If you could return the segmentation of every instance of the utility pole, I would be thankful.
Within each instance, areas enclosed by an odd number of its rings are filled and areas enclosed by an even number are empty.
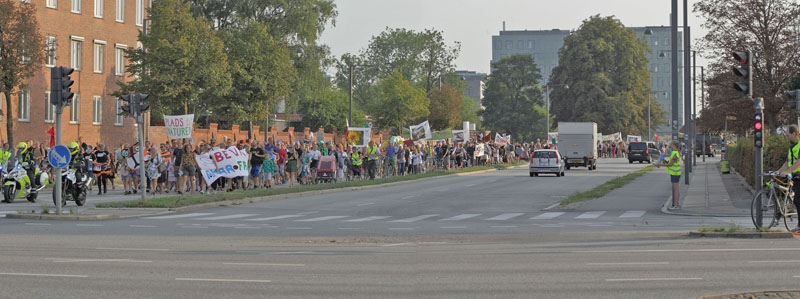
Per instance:
[[[51,105],[55,105],[55,145],[61,145],[62,133],[62,114],[64,106],[70,106],[74,95],[71,91],[71,86],[75,83],[71,79],[71,75],[75,69],[64,67],[53,67],[51,70],[51,92],[50,97]],[[55,167],[54,172],[55,179],[54,194],[54,200],[56,204],[56,212],[59,216],[62,211],[62,195],[63,191],[62,174],[62,167]]]
[[[678,117],[680,112],[678,108],[679,104],[678,99],[678,86],[679,82],[678,73],[678,26],[678,0],[672,0],[670,20],[671,30],[671,53],[673,54],[671,57],[671,93],[672,97],[671,118],[672,141],[678,141],[678,133],[679,119]]]
[[[683,24],[684,32],[683,30],[684,62],[684,126],[686,143],[685,145],[687,150],[692,151],[693,140],[691,138],[691,101],[691,76],[690,69],[691,65],[690,56],[691,44],[690,33],[690,29],[688,25],[688,0],[683,0],[683,10],[684,20]],[[695,152],[690,152],[688,158],[685,163],[685,184],[690,184],[690,179],[689,174],[693,171],[691,162]]]
[[[142,103],[150,96],[147,94],[135,94],[131,93],[131,94],[121,96],[121,99],[124,103],[121,110],[129,116],[133,117],[137,124],[138,128],[137,130],[139,143],[138,157],[139,161],[140,187],[141,198],[143,202],[146,200],[146,169],[144,166],[144,152],[148,150],[145,146],[144,136],[143,132],[144,120],[143,114],[149,109],[149,105]]]

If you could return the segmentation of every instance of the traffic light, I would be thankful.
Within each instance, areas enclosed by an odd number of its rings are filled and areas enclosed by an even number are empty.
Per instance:
[[[61,71],[61,67],[53,67],[51,70],[51,86],[50,90],[51,92],[50,97],[50,101],[51,105],[58,107],[61,105],[61,96],[60,94],[62,86],[61,82],[62,76]]]
[[[149,104],[143,104],[144,102],[149,96],[148,94],[143,94],[137,93],[136,95],[137,115],[143,115],[145,111],[149,110]]]
[[[71,87],[74,83],[70,76],[74,72],[74,68],[60,67],[61,77],[60,84],[61,82],[60,101],[61,106],[71,106],[71,101],[74,95],[71,91]]]
[[[791,90],[793,91],[789,91],[785,92],[795,101],[788,101],[789,107],[793,109],[798,113],[800,113],[800,105],[797,104],[800,103],[800,90]]]
[[[740,77],[743,77],[744,81],[742,82],[734,82],[733,86],[737,90],[741,92],[749,98],[752,98],[752,58],[750,50],[746,50],[742,52],[733,52],[733,57],[742,65],[733,68],[734,74]]]
[[[119,115],[125,115],[134,116],[135,108],[134,110],[132,104],[135,103],[131,100],[134,100],[134,95],[130,94],[125,94],[127,95],[123,95],[119,98],[123,101],[123,103],[120,108],[123,111],[118,114]]]
[[[754,127],[754,143],[756,148],[761,148],[763,145],[763,124],[762,113],[760,112],[756,112],[754,118],[755,122]]]

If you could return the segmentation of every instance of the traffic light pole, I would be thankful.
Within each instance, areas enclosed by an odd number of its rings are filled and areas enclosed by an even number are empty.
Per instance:
[[[54,171],[55,180],[54,193],[56,204],[56,209],[57,215],[61,215],[62,209],[62,167],[56,167]],[[62,113],[63,107],[56,107],[55,126],[55,145],[61,145],[62,133],[62,128],[61,124],[62,118]]]
[[[755,146],[755,180],[754,185],[756,194],[761,191],[763,183],[763,179],[762,175],[763,171],[763,154],[762,147],[758,146]],[[755,110],[758,115],[763,115],[763,111],[764,107],[763,98],[754,99],[755,105]]]

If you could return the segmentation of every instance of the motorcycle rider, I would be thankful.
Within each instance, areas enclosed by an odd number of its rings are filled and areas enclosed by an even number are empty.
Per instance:
[[[72,142],[68,144],[68,149],[71,157],[69,165],[70,168],[76,168],[76,179],[78,182],[82,182],[83,178],[82,176],[85,171],[85,160],[83,160],[83,156],[80,151],[80,148],[77,142]]]
[[[35,177],[35,171],[36,163],[33,156],[33,151],[29,149],[29,147],[26,142],[20,142],[17,147],[18,151],[16,158],[22,166],[26,171],[29,179],[31,183],[31,187],[35,188],[38,187],[38,183]]]
[[[0,166],[6,167],[5,166],[6,164],[11,157],[13,152],[9,151],[9,145],[8,143],[4,143],[2,147],[1,149],[0,147]]]

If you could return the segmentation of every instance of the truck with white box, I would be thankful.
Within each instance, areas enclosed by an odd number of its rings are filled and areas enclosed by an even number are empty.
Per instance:
[[[597,124],[593,122],[558,122],[558,140],[557,144],[559,152],[564,159],[567,171],[572,167],[586,167],[590,170],[596,169],[598,154],[596,149],[598,144],[597,131]]]

